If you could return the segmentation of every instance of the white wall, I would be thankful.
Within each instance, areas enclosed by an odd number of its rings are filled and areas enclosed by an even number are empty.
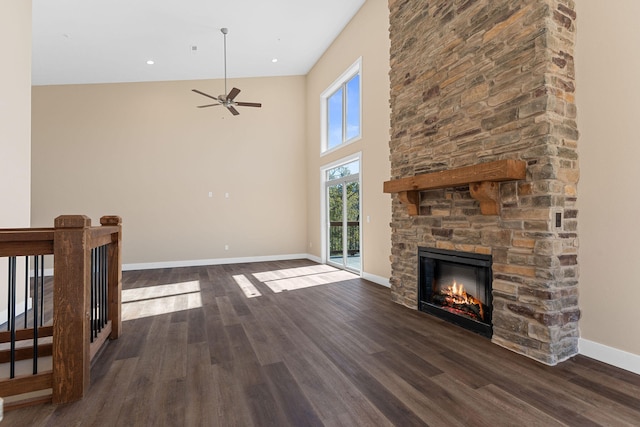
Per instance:
[[[30,223],[30,154],[31,118],[31,0],[1,0],[0,5],[0,188],[0,228],[28,227]],[[7,292],[7,273],[8,265],[5,258],[0,258],[0,323],[6,322]],[[19,263],[18,286],[17,301],[24,301],[23,264]]]
[[[30,149],[31,127],[31,0],[1,0],[0,5],[0,76],[0,222],[0,227],[29,227],[30,214]]]
[[[305,77],[234,79],[228,83],[242,90],[237,100],[263,103],[262,109],[237,107],[241,115],[233,116],[222,106],[198,109],[196,105],[209,104],[208,99],[191,92],[192,87],[216,95],[224,86],[222,81],[191,81],[82,85],[40,86],[33,87],[33,226],[52,226],[54,218],[62,214],[87,214],[96,225],[101,215],[120,215],[123,219],[123,263],[147,266],[159,263],[208,263],[216,260],[304,254],[306,237],[304,113]]]
[[[576,2],[578,29],[576,50],[577,104],[580,135],[579,148],[581,178],[579,184],[579,233],[580,239],[579,262],[580,268],[581,352],[596,358],[607,358],[608,353],[619,359],[618,365],[640,372],[640,330],[638,317],[640,296],[640,227],[638,223],[640,212],[640,200],[638,188],[640,181],[640,104],[640,29],[637,20],[640,15],[640,3],[636,0],[618,0],[611,2],[590,0]]]
[[[307,225],[310,247],[308,251],[321,259],[321,213],[320,168],[342,158],[358,152],[362,152],[361,181],[363,264],[363,276],[384,283],[390,276],[391,230],[389,225],[391,220],[391,196],[382,192],[383,182],[390,178],[389,148],[390,114],[389,98],[390,90],[389,75],[389,12],[386,0],[368,0],[312,69],[307,76],[307,204],[308,208]],[[362,139],[325,156],[320,155],[321,134],[320,111],[320,95],[360,57],[362,57],[361,81],[362,87]]]

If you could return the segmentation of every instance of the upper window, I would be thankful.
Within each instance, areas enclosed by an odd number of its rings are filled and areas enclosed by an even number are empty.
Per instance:
[[[361,80],[360,76],[361,66],[361,59],[354,63],[341,77],[322,93],[321,98],[322,110],[322,153],[326,152],[358,139],[361,135]]]

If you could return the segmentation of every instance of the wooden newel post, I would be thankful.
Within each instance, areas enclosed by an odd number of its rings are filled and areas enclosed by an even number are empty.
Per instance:
[[[122,271],[122,261],[121,257],[122,241],[122,219],[118,216],[103,216],[100,220],[101,226],[118,226],[118,234],[112,234],[112,241],[108,248],[108,284],[109,306],[109,318],[112,323],[112,330],[110,335],[110,339],[116,339],[120,336],[122,323],[121,316]]]
[[[90,340],[90,294],[91,266],[91,251],[88,245],[88,231],[91,224],[91,219],[83,215],[66,215],[55,218],[54,247],[54,292],[53,345],[53,403],[65,403],[81,399],[88,390],[90,383],[90,353],[88,344]]]

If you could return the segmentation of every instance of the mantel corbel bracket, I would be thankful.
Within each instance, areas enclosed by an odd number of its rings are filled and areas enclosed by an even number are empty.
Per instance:
[[[409,191],[402,191],[398,193],[398,197],[401,202],[407,207],[408,213],[409,215],[414,216],[419,214],[419,192],[416,190]]]
[[[491,181],[481,181],[483,182],[470,183],[469,188],[471,197],[479,201],[481,213],[484,215],[499,215],[500,211],[499,196],[499,183]]]
[[[419,192],[425,190],[453,187],[464,185],[468,185],[472,197],[480,202],[480,210],[483,215],[496,215],[500,214],[499,192],[500,182],[506,181],[521,180],[526,178],[526,161],[509,159],[483,163],[470,166],[419,175],[384,182],[384,193],[397,193],[399,199],[407,208],[407,213],[412,216],[419,214]]]

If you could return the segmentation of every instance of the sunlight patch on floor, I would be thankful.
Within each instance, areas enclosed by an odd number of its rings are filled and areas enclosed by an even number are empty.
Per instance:
[[[337,268],[326,265],[313,265],[309,266],[286,269],[276,270],[258,273],[254,273],[253,275],[258,281],[265,282],[289,278],[295,278],[303,276],[309,276],[321,273],[334,272],[339,271]]]
[[[247,298],[251,298],[258,297],[262,295],[257,289],[250,281],[245,275],[235,275],[232,276],[234,280]]]
[[[332,271],[321,272],[313,274],[302,274],[296,277],[290,277],[274,280],[265,281],[264,283],[275,293],[279,293],[283,291],[287,291],[334,283],[351,280],[358,278],[359,276],[349,272],[330,267]]]
[[[165,314],[202,307],[201,289],[199,281],[186,282],[131,289],[122,290],[122,320],[124,321]]]

